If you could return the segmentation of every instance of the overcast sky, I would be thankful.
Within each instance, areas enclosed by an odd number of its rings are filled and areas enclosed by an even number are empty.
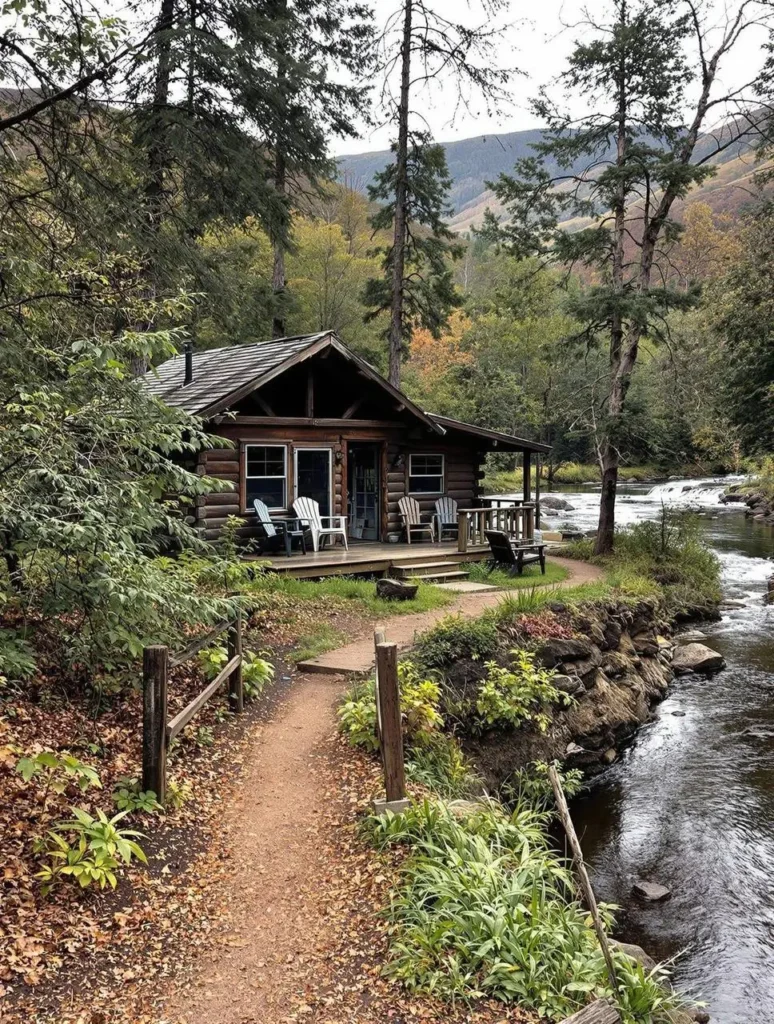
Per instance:
[[[499,119],[488,115],[483,103],[474,102],[475,110],[470,113],[463,111],[452,121],[449,101],[450,87],[423,93],[418,105],[437,140],[445,142],[480,135],[521,130],[540,126],[529,108],[530,98],[562,70],[573,43],[584,31],[580,24],[583,8],[600,17],[608,5],[602,0],[511,0],[510,11],[501,21],[508,24],[498,45],[498,59],[501,66],[517,68],[525,74],[512,77],[509,102]],[[753,27],[720,71],[726,88],[741,84],[762,61],[762,46],[768,36],[763,28]],[[393,134],[391,126],[372,129],[364,128],[361,140],[334,143],[332,150],[337,154],[387,149]],[[480,24],[482,19],[480,0],[436,0],[439,10],[447,18],[469,24]],[[397,0],[373,0],[377,19],[381,24],[397,6]],[[737,10],[735,0],[715,0],[715,13],[718,23],[723,22],[725,10]]]

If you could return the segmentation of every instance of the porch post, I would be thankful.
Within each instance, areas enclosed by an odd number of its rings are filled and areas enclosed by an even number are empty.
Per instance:
[[[531,456],[529,451],[523,451],[523,498],[524,502],[529,502],[531,497]]]
[[[541,479],[541,460],[539,455],[536,455],[535,489],[535,527],[540,530],[540,501]]]

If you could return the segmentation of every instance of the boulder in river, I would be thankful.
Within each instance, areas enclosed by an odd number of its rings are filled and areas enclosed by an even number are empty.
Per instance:
[[[655,960],[639,945],[624,942],[613,939],[609,939],[609,944],[642,965],[648,973],[652,971],[657,965]]]
[[[639,899],[648,902],[661,902],[667,899],[671,896],[671,890],[665,886],[656,883],[640,880],[634,883],[632,890],[632,894]]]
[[[567,500],[553,495],[541,496],[540,501],[541,507],[556,509],[564,511],[574,511],[575,507],[570,504]]]
[[[700,643],[689,643],[676,648],[672,663],[673,670],[678,674],[683,674],[694,672],[708,674],[722,670],[725,666],[725,660],[721,654]]]

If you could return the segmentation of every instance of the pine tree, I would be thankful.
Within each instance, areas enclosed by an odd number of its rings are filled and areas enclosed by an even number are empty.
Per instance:
[[[396,125],[395,160],[379,175],[369,193],[372,199],[386,203],[373,219],[374,230],[391,229],[392,245],[383,252],[384,279],[370,281],[364,296],[374,315],[389,309],[389,381],[399,387],[404,346],[413,328],[424,327],[436,334],[447,324],[449,312],[458,304],[446,260],[462,251],[450,243],[451,236],[442,219],[448,214],[449,176],[442,147],[433,145],[429,133],[412,127],[412,102],[425,87],[437,82],[456,91],[457,106],[468,106],[471,90],[480,93],[488,103],[497,105],[510,72],[491,65],[492,47],[499,30],[488,21],[485,27],[472,28],[445,18],[430,0],[404,0],[388,19],[380,41],[383,55],[380,67],[385,77],[384,102],[388,117]],[[507,0],[480,0],[481,11],[490,18],[507,6]],[[393,99],[390,90],[393,73],[399,77],[398,96]]]
[[[741,1],[722,27],[706,28],[703,12],[690,0],[611,0],[606,17],[593,26],[593,38],[577,44],[559,81],[565,92],[558,107],[543,93],[533,107],[548,127],[535,155],[518,163],[515,175],[502,175],[492,188],[507,210],[509,221],[501,225],[489,214],[486,230],[519,256],[536,255],[557,265],[590,267],[600,282],[569,299],[569,311],[584,326],[577,339],[588,346],[607,338],[608,370],[602,405],[595,410],[596,444],[603,479],[599,523],[595,551],[602,554],[613,549],[620,438],[624,435],[626,402],[642,339],[647,336],[657,341],[666,336],[668,312],[686,306],[692,296],[668,284],[668,250],[679,236],[680,227],[673,218],[673,205],[713,172],[707,161],[759,131],[767,114],[756,106],[752,83],[725,96],[716,94],[722,62],[765,8],[763,3]],[[697,146],[712,110],[732,103],[738,116]],[[590,218],[590,226],[571,232],[562,229],[561,220]],[[576,117],[579,99],[586,105],[586,114]]]

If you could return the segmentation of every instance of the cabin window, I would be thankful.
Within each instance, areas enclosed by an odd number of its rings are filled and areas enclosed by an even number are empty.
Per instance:
[[[409,459],[409,494],[444,494],[444,456],[440,454],[410,454]]]
[[[287,508],[287,448],[283,445],[251,445],[245,445],[245,495],[247,510],[251,509],[256,498],[264,502],[270,510],[278,510]]]

